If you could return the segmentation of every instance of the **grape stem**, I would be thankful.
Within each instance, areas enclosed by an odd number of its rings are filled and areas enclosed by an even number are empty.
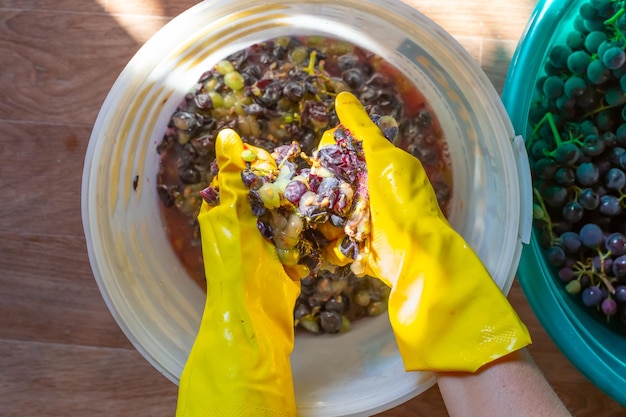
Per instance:
[[[622,30],[618,27],[617,20],[626,13],[626,11],[623,6],[623,2],[621,2],[617,5],[621,7],[613,16],[603,22],[606,26],[612,26],[614,34],[613,40],[619,40],[624,45],[626,45],[626,38]],[[624,47],[621,48],[624,49]]]
[[[315,74],[315,64],[317,52],[314,49],[310,54],[309,62],[308,66],[304,69],[304,73],[305,72],[312,76]]]
[[[619,17],[621,17],[626,11],[622,6],[612,17],[604,21],[604,24],[607,25],[614,25]]]
[[[621,106],[623,104],[618,104],[614,105],[604,105],[597,108],[591,111],[590,111],[583,115],[583,119],[588,119],[592,116],[603,111],[611,109],[617,107]],[[599,90],[597,90],[601,92],[603,91]]]
[[[612,284],[606,276],[605,271],[605,261],[611,254],[611,252],[603,253],[598,248],[598,254],[600,258],[601,267],[599,273],[594,274],[603,282],[607,289],[611,294],[615,294],[615,289]]]
[[[551,244],[557,241],[553,233],[553,224],[550,218],[544,202],[542,196],[536,188],[533,188],[533,193],[545,216],[540,220],[545,222],[546,224]]]
[[[535,138],[539,130],[546,121],[547,121],[549,125],[555,140],[556,147],[560,146],[562,143],[561,137],[551,112],[547,112],[536,125],[531,135],[531,138]]]

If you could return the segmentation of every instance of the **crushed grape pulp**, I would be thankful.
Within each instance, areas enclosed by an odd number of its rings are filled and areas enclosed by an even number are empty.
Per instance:
[[[395,138],[394,143],[420,159],[436,191],[439,203],[445,214],[451,195],[452,174],[446,145],[438,120],[423,96],[400,71],[377,55],[341,40],[316,37],[281,37],[252,45],[227,57],[205,72],[173,113],[162,140],[157,147],[161,160],[157,189],[160,198],[165,225],[175,252],[192,277],[202,289],[206,289],[198,226],[196,218],[202,199],[200,192],[206,188],[217,172],[214,150],[215,137],[222,128],[231,128],[238,132],[246,143],[271,151],[280,146],[296,141],[305,153],[310,154],[316,147],[324,131],[339,124],[334,108],[334,96],[341,91],[349,91],[356,95],[371,115],[388,116],[397,121],[397,127],[391,126],[387,134]],[[353,320],[385,312],[389,289],[381,281],[367,276],[357,279],[348,266],[308,276],[301,280],[302,288],[294,313],[298,328],[315,333],[346,331]]]

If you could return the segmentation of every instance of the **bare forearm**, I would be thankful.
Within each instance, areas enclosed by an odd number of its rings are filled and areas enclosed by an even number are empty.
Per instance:
[[[522,350],[511,354],[490,364],[473,374],[461,373],[438,373],[438,384],[450,417],[473,417],[496,416],[519,417],[539,416],[546,417],[571,417],[571,415],[545,379],[526,351]]]

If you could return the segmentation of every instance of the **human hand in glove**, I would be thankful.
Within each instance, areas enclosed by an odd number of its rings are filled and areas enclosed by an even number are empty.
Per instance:
[[[176,417],[222,417],[240,416],[269,417],[291,417],[296,415],[296,411],[291,368],[289,359],[294,343],[293,309],[299,290],[299,283],[289,278],[278,259],[274,248],[258,231],[256,218],[252,213],[248,199],[248,190],[242,182],[241,172],[246,167],[241,155],[246,146],[233,130],[224,130],[219,133],[216,143],[216,156],[219,169],[219,205],[211,209],[204,201],[198,217],[201,231],[203,257],[207,284],[207,297],[200,328],[180,379]]]
[[[438,372],[461,371],[474,372],[483,365],[530,344],[529,333],[478,257],[460,235],[452,229],[439,208],[434,191],[419,160],[390,143],[372,121],[356,97],[349,93],[339,93],[335,106],[340,123],[362,142],[367,168],[371,223],[371,235],[369,244],[368,273],[382,280],[391,287],[388,303],[389,317],[406,369],[412,371],[434,371]]]

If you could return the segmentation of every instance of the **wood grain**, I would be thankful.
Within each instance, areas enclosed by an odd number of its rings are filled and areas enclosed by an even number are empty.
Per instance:
[[[172,417],[175,412],[177,388],[153,368],[135,351],[127,349],[98,348],[47,343],[12,341],[0,341],[0,416],[45,417],[88,416],[92,417],[133,416]]]
[[[155,370],[134,348],[118,327],[106,307],[91,272],[85,246],[80,211],[80,189],[84,157],[92,127],[102,103],[121,70],[146,39],[176,15],[197,2],[190,0],[0,0],[0,161],[0,285],[0,416],[54,417],[59,416],[173,416],[178,389]],[[450,32],[482,67],[500,93],[510,61],[536,0],[405,0]],[[549,381],[576,417],[613,417],[626,415],[625,409],[598,390],[566,360],[540,326],[518,284],[513,285],[509,298],[531,331],[535,343],[529,349]],[[439,391],[436,386],[416,398],[380,415],[387,417],[447,416]]]

